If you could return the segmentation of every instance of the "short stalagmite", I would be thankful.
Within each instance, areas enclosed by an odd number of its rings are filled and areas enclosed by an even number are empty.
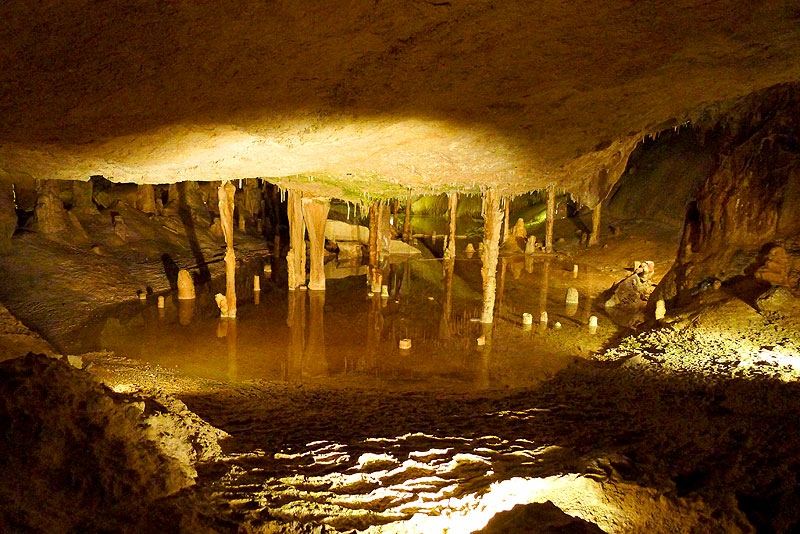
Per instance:
[[[327,198],[303,198],[301,203],[303,216],[308,231],[310,254],[310,273],[308,289],[321,291],[325,290],[326,286],[324,267],[325,239],[325,228],[331,200]]]
[[[488,189],[483,196],[484,238],[483,243],[484,253],[482,259],[483,265],[481,270],[483,290],[483,300],[481,318],[481,323],[492,323],[493,319],[496,288],[496,273],[498,260],[500,235],[503,217],[503,213],[500,208],[500,197],[496,190]]]
[[[289,221],[289,241],[290,248],[287,254],[288,282],[288,286],[289,290],[294,290],[306,284],[306,259],[305,226],[302,213],[302,193],[295,190],[288,190],[287,213]]]
[[[403,227],[403,240],[406,242],[410,242],[413,234],[411,222],[412,210],[412,196],[409,194],[405,204],[405,213]]]
[[[237,310],[235,287],[235,273],[236,261],[233,243],[233,219],[235,187],[231,182],[226,182],[218,188],[219,207],[221,223],[226,243],[226,250],[224,258],[226,277],[226,307],[219,306],[223,317],[235,318]]]
[[[183,269],[178,272],[177,282],[178,296],[178,300],[188,300],[195,299],[195,288],[193,279],[189,271]]]

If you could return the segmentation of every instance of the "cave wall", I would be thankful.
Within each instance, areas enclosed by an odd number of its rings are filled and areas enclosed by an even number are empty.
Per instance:
[[[651,219],[672,226],[680,227],[683,223],[687,207],[696,196],[703,183],[713,173],[716,162],[716,143],[708,142],[699,130],[688,125],[674,130],[670,129],[657,136],[644,139],[631,154],[627,167],[606,201],[607,215],[617,219]]]
[[[800,84],[785,84],[750,95],[719,116],[707,116],[698,126],[706,142],[718,147],[714,169],[699,189],[693,202],[687,207],[682,238],[675,263],[656,290],[659,298],[684,300],[713,278],[728,283],[756,273],[765,261],[765,255],[772,248],[794,242],[800,235],[800,141]]]

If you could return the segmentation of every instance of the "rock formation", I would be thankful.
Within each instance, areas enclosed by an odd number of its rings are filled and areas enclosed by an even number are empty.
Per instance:
[[[682,239],[675,265],[659,284],[658,295],[662,298],[683,301],[697,291],[703,283],[717,279],[724,281],[759,271],[761,279],[769,282],[788,283],[788,259],[774,244],[796,236],[800,230],[800,221],[795,208],[800,202],[800,150],[796,133],[800,128],[800,89],[796,86],[780,86],[746,98],[724,112],[705,134],[718,144],[719,155],[718,164],[702,186],[687,210]],[[760,256],[765,247],[770,251],[765,258]]]

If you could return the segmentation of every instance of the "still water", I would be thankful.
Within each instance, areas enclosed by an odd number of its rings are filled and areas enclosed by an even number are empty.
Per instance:
[[[526,386],[544,379],[578,357],[587,357],[620,332],[593,302],[599,290],[594,287],[591,268],[580,266],[580,276],[573,276],[573,264],[519,255],[501,258],[498,268],[498,289],[494,325],[487,327],[479,323],[481,299],[480,259],[474,258],[444,262],[439,259],[407,259],[391,264],[385,280],[389,297],[369,296],[365,267],[328,265],[327,291],[288,291],[279,273],[265,276],[260,264],[237,270],[239,308],[236,320],[219,318],[213,295],[224,288],[222,280],[198,289],[197,300],[178,300],[175,293],[165,295],[166,307],[158,310],[155,297],[117,307],[98,318],[67,350],[105,350],[198,377],[235,382],[258,380],[285,381],[385,382],[423,388],[440,387],[494,388]],[[565,306],[565,293],[572,286],[580,292],[579,306]],[[590,334],[586,325],[590,315],[601,317],[598,333]],[[522,326],[522,313],[531,313],[535,319],[532,329]],[[253,293],[253,273],[261,273],[261,292]],[[546,310],[550,319],[546,328],[539,324],[540,313]],[[400,350],[399,341],[410,340],[411,350]]]

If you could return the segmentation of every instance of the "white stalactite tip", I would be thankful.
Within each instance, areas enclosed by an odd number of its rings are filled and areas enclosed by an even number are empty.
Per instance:
[[[411,339],[406,338],[399,340],[399,349],[402,350],[407,350],[411,349],[412,345],[412,343]]]

